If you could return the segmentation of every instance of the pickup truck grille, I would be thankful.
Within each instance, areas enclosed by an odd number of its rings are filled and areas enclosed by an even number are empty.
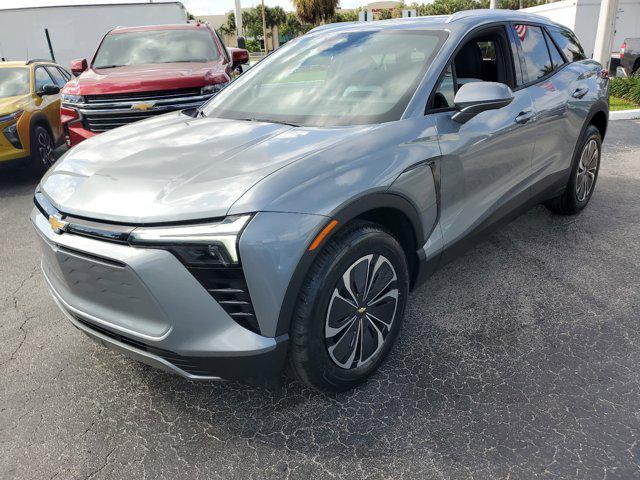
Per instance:
[[[191,88],[189,89],[180,89],[159,91],[135,92],[114,94],[92,95],[87,95],[84,97],[86,102],[91,104],[95,104],[119,102],[125,102],[146,101],[162,99],[176,98],[194,96],[200,95],[200,88]]]
[[[75,108],[80,112],[84,128],[94,132],[102,132],[157,115],[173,111],[201,106],[206,101],[211,98],[212,94],[202,95],[199,88],[144,92],[137,92],[101,95],[86,95],[82,103],[64,103],[67,107]]]

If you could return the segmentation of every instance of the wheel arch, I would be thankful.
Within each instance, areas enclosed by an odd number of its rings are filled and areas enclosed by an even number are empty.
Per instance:
[[[37,114],[32,115],[30,120],[29,131],[29,142],[30,146],[33,136],[33,132],[37,126],[41,126],[46,129],[51,137],[55,143],[55,138],[50,124],[48,120],[45,115],[40,113],[35,113]]]
[[[412,287],[417,279],[420,260],[418,256],[417,249],[425,234],[416,206],[406,196],[396,193],[378,192],[364,195],[351,200],[335,209],[324,224],[318,229],[317,236],[333,219],[338,222],[336,226],[322,241],[319,248],[312,251],[307,249],[298,264],[292,276],[286,291],[280,310],[276,335],[288,334],[300,290],[316,257],[326,243],[348,225],[357,220],[366,220],[378,224],[396,237],[407,256],[411,283]]]
[[[609,110],[607,103],[603,100],[599,100],[592,106],[588,114],[579,138],[579,142],[588,125],[593,125],[600,131],[601,139],[604,140],[606,133],[608,124]]]

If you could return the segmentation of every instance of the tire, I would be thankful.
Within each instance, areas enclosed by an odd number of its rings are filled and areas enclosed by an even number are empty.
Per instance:
[[[564,215],[571,215],[576,214],[586,207],[595,189],[600,166],[602,143],[600,132],[594,125],[588,125],[577,147],[574,157],[570,179],[563,193],[556,197],[544,203],[547,209],[554,213]]]
[[[407,262],[403,249],[395,238],[376,224],[358,221],[339,232],[327,243],[314,262],[300,292],[292,321],[288,368],[295,378],[310,386],[321,390],[344,391],[352,388],[363,381],[379,367],[394,343],[401,326],[409,290],[409,276]],[[345,279],[349,279],[352,294],[346,288]]]
[[[34,172],[41,175],[47,171],[55,162],[54,152],[55,148],[55,143],[48,129],[38,124],[32,131],[30,137],[30,141],[31,165]]]

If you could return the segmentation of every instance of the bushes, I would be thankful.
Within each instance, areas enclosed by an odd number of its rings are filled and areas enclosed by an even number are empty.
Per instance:
[[[610,80],[609,91],[610,95],[627,100],[636,104],[640,104],[640,77],[615,77]]]

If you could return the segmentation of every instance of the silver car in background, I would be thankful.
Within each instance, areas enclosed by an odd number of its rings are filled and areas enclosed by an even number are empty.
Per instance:
[[[201,108],[168,114],[107,132],[72,149],[46,174],[36,192],[32,220],[42,241],[44,274],[54,298],[73,324],[94,339],[145,362],[192,379],[240,379],[260,381],[276,377],[285,365],[298,379],[318,389],[345,390],[364,380],[380,365],[398,335],[410,290],[493,228],[541,201],[556,214],[576,214],[587,205],[594,191],[608,119],[607,78],[599,64],[586,58],[573,32],[544,18],[518,12],[477,10],[445,16],[323,26],[286,45],[243,75]]]

